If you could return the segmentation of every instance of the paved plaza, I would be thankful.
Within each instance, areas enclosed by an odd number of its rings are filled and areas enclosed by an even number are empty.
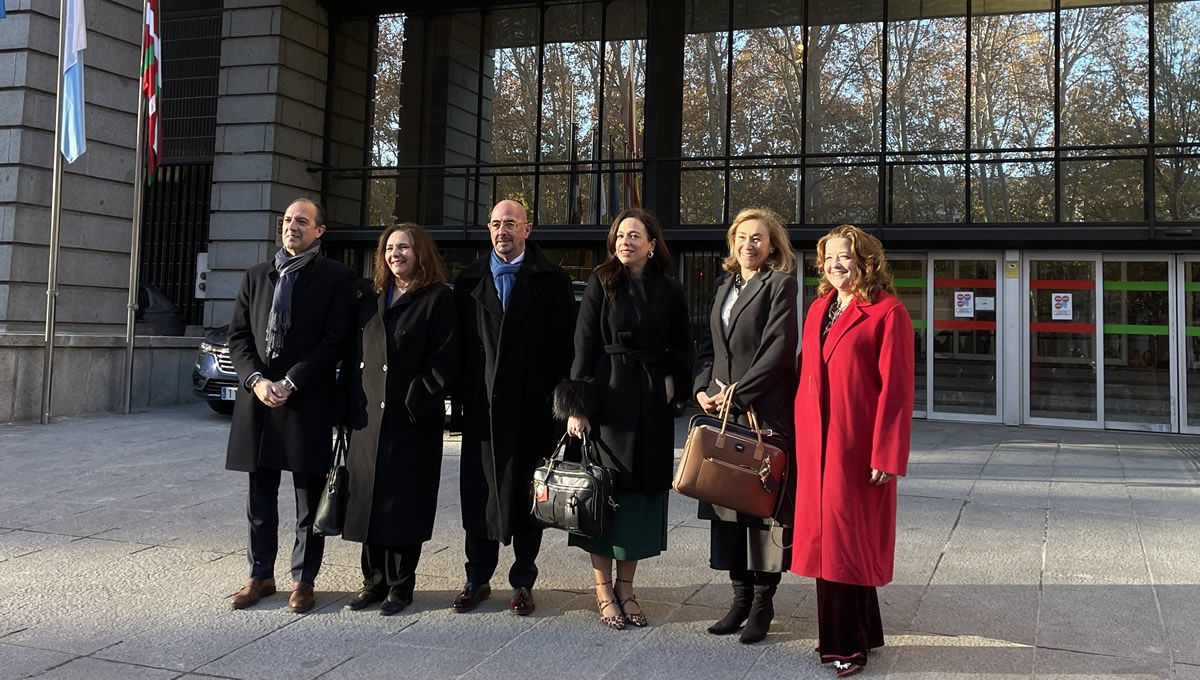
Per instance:
[[[483,678],[833,678],[813,652],[816,624],[812,581],[786,574],[777,599],[775,622],[767,641],[748,646],[703,630],[723,613],[731,593],[724,574],[707,568],[707,525],[695,518],[695,501],[672,496],[667,552],[638,568],[639,596],[652,623],[646,630],[607,631],[597,620],[586,556],[556,532],[546,532],[534,615],[521,619],[506,612],[508,551],[503,551],[495,595],[473,614],[454,614],[448,606],[464,580],[457,487],[458,441],[447,440],[435,537],[424,548],[414,604],[394,618],[342,609],[359,582],[358,545],[330,539],[317,589],[317,607],[305,616],[288,613],[283,593],[245,611],[231,611],[227,599],[246,579],[243,475],[222,470],[229,420],[197,404],[127,416],[103,416],[0,427],[0,678]],[[1186,437],[918,421],[915,425],[909,477],[901,479],[896,580],[879,591],[888,645],[872,655],[863,677],[946,678],[1200,678],[1200,440]],[[280,503],[285,547],[292,503],[286,478]],[[276,580],[289,584],[286,554],[277,565]]]

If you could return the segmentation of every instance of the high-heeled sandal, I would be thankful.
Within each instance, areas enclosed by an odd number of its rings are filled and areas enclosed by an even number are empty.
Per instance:
[[[621,610],[625,622],[636,627],[644,627],[648,626],[648,622],[635,595],[631,595],[626,598],[618,598],[617,602]],[[638,613],[632,614],[628,613],[625,609],[627,603],[632,603],[638,606]],[[632,586],[633,581],[617,578],[617,582],[629,583]]]
[[[601,600],[598,594],[597,599],[597,604],[601,622],[612,630],[622,630],[625,628],[626,620],[623,612],[618,601],[609,599]],[[617,606],[619,611],[623,613],[619,615],[605,616],[603,612],[609,606]],[[594,584],[598,587],[603,586],[612,586],[612,581]]]

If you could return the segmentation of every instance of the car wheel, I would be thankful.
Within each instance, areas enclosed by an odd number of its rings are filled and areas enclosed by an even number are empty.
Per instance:
[[[218,414],[229,415],[233,413],[234,407],[234,402],[230,401],[216,400],[207,400],[207,403],[212,410]]]

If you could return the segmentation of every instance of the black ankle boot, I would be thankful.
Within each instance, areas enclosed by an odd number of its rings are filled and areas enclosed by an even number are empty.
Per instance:
[[[778,585],[773,585],[754,584],[753,589],[753,599],[746,625],[739,638],[742,644],[752,644],[763,640],[768,632],[774,615],[773,598]]]
[[[746,620],[751,610],[751,603],[753,596],[753,588],[752,581],[744,575],[730,575],[734,594],[734,598],[730,609],[726,615],[707,629],[709,633],[716,635],[727,635],[737,632]]]

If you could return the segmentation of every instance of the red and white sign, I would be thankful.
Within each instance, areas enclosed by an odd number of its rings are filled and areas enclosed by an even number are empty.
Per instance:
[[[954,291],[954,316],[957,318],[973,318],[975,310],[975,294],[971,291]]]
[[[1051,293],[1052,311],[1051,319],[1055,320],[1064,320],[1068,321],[1073,320],[1073,294],[1068,292]]]

